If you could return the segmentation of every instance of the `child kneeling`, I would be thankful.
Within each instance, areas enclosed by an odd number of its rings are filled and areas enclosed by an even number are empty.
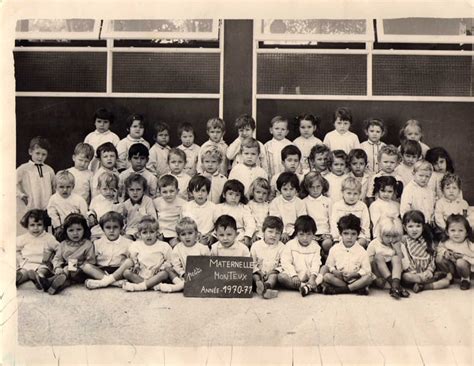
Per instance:
[[[278,276],[278,282],[285,287],[291,289],[299,290],[302,296],[306,296],[312,291],[316,291],[318,285],[322,283],[323,277],[320,273],[321,259],[321,249],[314,238],[317,231],[316,225],[313,219],[307,215],[301,215],[296,220],[294,228],[295,237],[286,244],[281,256],[281,263],[283,271]]]
[[[357,241],[359,235],[361,230],[361,220],[353,214],[342,216],[337,223],[337,226],[342,240],[330,249],[326,264],[323,268],[324,278],[323,293],[330,295],[344,293],[356,293],[362,295],[369,295],[368,288],[373,279],[368,253],[365,250]]]

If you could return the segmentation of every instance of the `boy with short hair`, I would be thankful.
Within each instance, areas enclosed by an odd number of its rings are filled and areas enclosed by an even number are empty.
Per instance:
[[[214,243],[211,248],[210,256],[240,256],[249,257],[250,253],[248,247],[240,241],[236,240],[238,234],[236,220],[232,217],[228,215],[220,215],[215,222],[215,229],[218,242]]]
[[[244,114],[236,118],[235,127],[238,131],[239,136],[230,144],[227,150],[227,157],[232,163],[232,169],[238,164],[243,162],[241,145],[244,140],[254,137],[254,132],[256,128],[256,124],[254,119],[248,114]],[[257,165],[263,168],[268,173],[268,164],[267,164],[264,146],[261,142],[258,142],[259,146],[259,154],[257,162]]]
[[[217,146],[209,146],[204,151],[201,147],[200,155],[201,163],[202,175],[208,178],[211,182],[211,186],[208,197],[208,200],[216,204],[220,203],[220,200],[223,188],[227,180],[227,177],[219,172],[219,167],[223,158],[222,153]]]
[[[208,196],[211,188],[211,181],[207,178],[201,175],[196,175],[189,181],[188,188],[188,192],[192,199],[191,201],[185,203],[182,210],[182,217],[188,217],[196,221],[197,229],[201,235],[200,242],[206,245],[210,245],[212,240],[212,234],[214,227],[213,216],[216,206],[212,201],[208,200]]]
[[[91,194],[92,198],[100,194],[98,187],[99,178],[104,172],[112,173],[117,176],[117,180],[119,178],[119,174],[116,166],[118,155],[116,147],[112,143],[108,142],[99,146],[96,151],[96,156],[100,162],[100,166],[94,174],[92,178],[91,189]]]
[[[222,158],[220,162],[218,172],[227,177],[228,171],[228,162],[226,157],[226,153],[228,146],[224,141],[223,137],[225,133],[225,123],[223,119],[215,117],[208,120],[206,126],[206,131],[210,139],[204,143],[199,150],[197,168],[196,166],[197,172],[201,174],[204,173],[204,169],[202,165],[202,157],[205,151],[206,151],[211,147],[216,147],[220,151]]]
[[[132,265],[131,260],[127,258],[129,249],[132,241],[121,235],[121,231],[124,226],[124,220],[121,214],[113,211],[109,211],[100,218],[99,224],[105,235],[99,239],[95,240],[94,243],[96,262],[95,264],[85,263],[82,269],[91,279],[86,280],[85,284],[88,289],[94,289],[112,286],[121,287],[123,283],[123,272]]]
[[[125,182],[128,177],[133,174],[138,174],[142,176],[146,179],[147,183],[147,192],[144,193],[152,198],[155,198],[157,194],[157,179],[151,172],[146,169],[147,162],[149,161],[149,150],[145,145],[140,143],[136,143],[131,146],[128,151],[128,159],[131,166],[125,170],[120,173],[119,178],[119,196],[123,200],[125,196]]]
[[[168,160],[168,156],[170,148],[168,145],[169,141],[169,132],[170,128],[169,125],[164,122],[158,122],[154,124],[154,135],[155,143],[150,149],[149,154],[150,152],[149,160],[147,164],[147,168],[157,177],[169,173]]]
[[[265,150],[266,158],[268,165],[268,172],[269,177],[277,176],[284,171],[284,168],[281,159],[281,152],[283,148],[287,146],[293,144],[286,137],[289,131],[288,126],[288,120],[280,116],[275,116],[271,121],[270,134],[274,137],[269,141],[264,144]]]
[[[75,181],[75,185],[73,191],[73,193],[80,195],[89,205],[91,198],[91,189],[93,173],[88,168],[91,161],[94,156],[94,148],[90,144],[81,142],[76,145],[72,159],[74,163],[73,167],[67,169],[74,177]]]
[[[343,150],[347,155],[353,148],[359,148],[360,146],[359,140],[357,135],[349,131],[350,128],[353,121],[352,113],[350,109],[346,107],[340,107],[336,109],[334,114],[333,121],[335,129],[332,131],[326,134],[323,143],[329,147],[331,151],[338,150]]]
[[[342,241],[331,247],[325,266],[320,272],[324,272],[323,293],[329,295],[344,293],[356,293],[362,295],[369,295],[368,286],[372,283],[373,279],[369,257],[365,249],[358,243],[357,239],[361,230],[360,219],[353,214],[349,214],[340,218],[337,223],[338,230]]]
[[[186,164],[184,170],[188,175],[192,177],[197,173],[196,169],[198,161],[198,157],[200,146],[194,143],[195,135],[193,127],[190,123],[182,123],[178,128],[178,135],[182,143],[178,148],[184,151],[186,155]]]
[[[48,202],[54,191],[55,177],[53,169],[44,163],[48,155],[50,148],[48,140],[40,136],[36,136],[30,142],[28,152],[31,158],[30,161],[19,166],[16,171],[17,175],[16,193],[18,198],[22,200],[26,206],[26,210],[36,209],[46,209]]]
[[[260,144],[255,138],[250,137],[241,141],[241,163],[234,165],[229,175],[229,179],[237,179],[245,186],[245,195],[248,197],[249,188],[253,181],[258,177],[268,179],[268,176],[265,170],[257,164],[260,154]]]
[[[284,172],[288,172],[296,174],[298,178],[300,183],[301,183],[304,177],[303,175],[298,173],[300,167],[301,159],[302,155],[300,149],[294,145],[286,145],[281,151],[281,160],[284,168]],[[270,185],[270,200],[274,198],[279,192],[276,186],[276,182],[279,176],[280,175],[276,175],[271,178]]]
[[[79,213],[85,216],[87,215],[87,204],[82,197],[72,192],[74,187],[74,176],[69,172],[65,170],[61,170],[56,175],[56,193],[52,195],[48,203],[47,210],[48,214],[51,219],[53,229],[57,229],[61,226],[68,215],[72,213]]]
[[[364,131],[368,139],[361,143],[360,147],[366,152],[368,161],[367,168],[370,174],[377,173],[379,170],[378,159],[378,155],[381,148],[386,145],[381,139],[386,133],[386,129],[384,121],[382,119],[374,118],[370,118],[364,121]]]
[[[356,178],[361,184],[362,189],[361,192],[360,200],[364,201],[366,197],[367,191],[367,187],[370,176],[367,169],[368,159],[366,152],[362,149],[352,149],[348,155],[347,160],[348,165],[350,171],[349,176]]]
[[[422,148],[419,142],[414,140],[403,140],[400,145],[401,163],[396,167],[395,172],[400,177],[404,187],[406,187],[413,178],[413,167],[416,162],[422,157]]]

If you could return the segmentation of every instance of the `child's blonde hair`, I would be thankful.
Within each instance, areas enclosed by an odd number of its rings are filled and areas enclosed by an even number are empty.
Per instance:
[[[158,231],[159,229],[159,225],[157,220],[153,217],[149,215],[147,215],[142,217],[137,226],[138,232],[141,232],[148,229],[149,230]]]
[[[242,152],[244,148],[257,148],[258,154],[260,154],[260,146],[257,140],[251,137],[244,139],[241,143],[241,152]]]
[[[383,154],[391,156],[397,156],[397,161],[400,162],[401,160],[401,155],[398,149],[398,148],[393,145],[389,144],[391,145],[385,145],[381,147],[377,157],[378,158],[378,162],[380,162]]]
[[[189,217],[183,217],[177,222],[176,229],[176,233],[179,235],[188,229],[191,229],[196,232],[198,231],[196,222],[191,218]]]
[[[206,124],[206,129],[207,131],[211,129],[212,128],[218,128],[225,132],[225,122],[223,119],[216,117],[209,119]]]
[[[397,218],[387,217],[382,217],[378,223],[378,238],[381,238],[383,234],[387,235],[391,235],[395,237],[400,238],[403,236],[403,226],[401,220]]]
[[[329,188],[329,182],[318,172],[312,171],[308,173],[305,176],[301,185],[302,190],[301,191],[301,197],[303,198],[308,196],[309,194],[310,187],[315,183],[313,182],[318,182],[322,185],[322,190],[321,194],[324,195],[328,192]]]
[[[409,119],[411,120],[408,120],[400,131],[399,137],[401,142],[407,139],[405,133],[406,129],[412,127],[418,128],[420,132],[421,136],[420,141],[421,141],[423,136],[422,127],[421,123],[417,120],[413,119]]]
[[[99,176],[98,181],[98,186],[97,186],[99,189],[105,187],[113,189],[118,189],[118,186],[119,180],[117,175],[113,173],[109,172],[104,172]]]
[[[270,122],[270,123],[272,127],[277,123],[283,122],[288,124],[288,120],[287,119],[283,117],[278,115],[278,116],[273,117],[271,121]]]
[[[249,195],[249,199],[252,200],[254,199],[254,192],[256,188],[259,188],[267,190],[268,193],[270,190],[270,184],[268,180],[264,178],[260,177],[258,177],[252,182],[249,188],[248,195]]]
[[[74,188],[75,183],[75,179],[73,175],[73,174],[66,170],[61,170],[56,173],[56,178],[55,176],[56,182],[58,182],[71,183]]]
[[[419,160],[414,164],[413,168],[413,171],[416,172],[421,170],[433,172],[433,166],[428,161],[421,159],[423,160]]]
[[[223,159],[223,155],[221,151],[215,146],[209,146],[209,148],[206,148],[206,149],[201,156],[201,161],[202,163],[205,157],[209,157],[215,159],[216,159],[219,164],[221,163]]]
[[[357,179],[353,177],[346,177],[342,182],[341,189],[342,191],[349,190],[355,190],[361,193],[362,189],[362,187],[361,182]]]

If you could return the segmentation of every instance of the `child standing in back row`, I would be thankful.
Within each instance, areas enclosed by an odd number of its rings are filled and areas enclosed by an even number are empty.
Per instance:
[[[300,136],[293,141],[293,144],[298,147],[301,152],[302,156],[301,163],[301,173],[304,175],[310,171],[310,165],[308,160],[310,155],[311,150],[314,146],[318,144],[322,144],[322,141],[314,136],[314,134],[317,130],[320,123],[320,119],[311,114],[302,114],[296,118],[298,125]]]
[[[349,131],[350,128],[353,121],[352,113],[350,109],[346,107],[340,107],[336,109],[334,115],[334,119],[333,121],[335,129],[331,132],[327,133],[324,139],[324,144],[328,146],[331,151],[338,150],[343,150],[347,154],[353,149],[361,147],[357,135]]]

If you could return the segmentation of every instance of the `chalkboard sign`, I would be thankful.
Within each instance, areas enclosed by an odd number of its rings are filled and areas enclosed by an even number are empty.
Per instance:
[[[252,279],[253,265],[252,258],[246,257],[188,256],[186,266],[184,296],[189,297],[246,298],[252,298]]]

